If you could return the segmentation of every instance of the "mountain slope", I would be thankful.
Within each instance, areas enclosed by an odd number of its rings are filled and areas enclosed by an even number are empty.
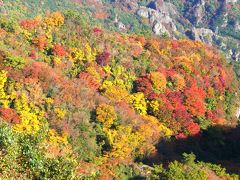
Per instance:
[[[207,1],[203,0],[191,1],[181,1],[169,0],[167,1],[159,0],[153,1],[115,1],[112,5],[123,10],[123,12],[127,12],[138,18],[141,23],[149,26],[155,34],[159,35],[166,34],[171,37],[178,38],[189,38],[195,40],[199,40],[216,46],[227,54],[228,57],[236,61],[239,61],[239,52],[240,28],[239,24],[240,20],[240,12],[239,8],[240,2],[236,0],[232,1]]]
[[[53,2],[49,9],[43,9],[49,1],[18,1],[12,2],[4,1],[0,16],[0,156],[0,176],[4,179],[16,178],[43,179],[111,179],[115,178],[186,179],[209,179],[213,177],[238,179],[238,175],[231,175],[227,172],[240,172],[222,163],[226,157],[217,158],[209,157],[207,162],[197,161],[195,155],[184,153],[182,161],[175,152],[171,157],[162,157],[160,145],[168,142],[172,143],[203,139],[208,144],[214,139],[213,151],[229,150],[226,154],[230,165],[235,165],[239,156],[237,152],[239,145],[239,133],[229,133],[229,129],[236,129],[238,122],[236,114],[239,103],[239,85],[232,67],[222,55],[214,48],[197,41],[183,40],[173,40],[156,37],[146,37],[139,35],[114,32],[96,26],[105,22],[91,16],[91,11],[80,5],[75,7],[69,1],[61,1],[57,4]],[[39,11],[28,13],[28,9],[38,5],[43,8]],[[224,165],[228,171],[221,167],[210,162]],[[179,160],[165,163],[164,158],[171,160]],[[50,11],[60,9],[62,13]],[[195,146],[197,150],[201,151],[202,147]],[[174,147],[168,151],[174,152]],[[153,166],[154,161],[159,165]]]
[[[3,6],[0,11],[4,13],[10,13],[11,7],[19,6],[20,9],[24,10],[24,14],[27,16],[42,13],[48,9],[51,10],[61,10],[68,9],[81,11],[89,15],[91,24],[93,21],[99,25],[111,30],[116,31],[129,32],[141,34],[149,34],[153,33],[162,36],[167,36],[178,39],[184,39],[188,38],[193,40],[197,40],[216,46],[225,53],[228,58],[238,62],[240,57],[239,51],[240,31],[240,9],[239,11],[240,2],[236,0],[226,1],[218,1],[214,0],[208,1],[203,0],[191,1],[181,1],[169,0],[165,1],[161,0],[145,1],[130,1],[126,0],[108,1],[86,0],[88,1],[72,0],[75,4],[75,5],[70,2],[72,1],[62,0],[57,2],[53,1],[27,1],[23,4],[29,9],[25,9],[19,5],[21,1],[12,2],[4,1]],[[18,13],[14,17],[19,18]],[[42,8],[33,8],[39,6]],[[12,17],[15,13],[11,14]]]

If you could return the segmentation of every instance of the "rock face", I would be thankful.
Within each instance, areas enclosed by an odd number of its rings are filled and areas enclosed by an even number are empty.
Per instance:
[[[198,24],[202,23],[202,20],[205,13],[204,14],[205,10],[205,1],[203,0],[199,0],[199,1],[195,9],[194,10],[194,15],[196,19],[196,25],[200,25]]]
[[[236,61],[240,61],[240,52],[235,49],[232,49],[230,50],[231,54],[230,54],[232,59]]]
[[[174,39],[185,38],[201,41],[205,43],[217,46],[221,50],[225,52],[229,58],[235,61],[240,61],[239,51],[240,52],[239,40],[240,34],[236,33],[240,31],[240,19],[238,18],[232,19],[233,13],[228,9],[232,7],[239,7],[240,4],[238,0],[230,0],[214,1],[200,0],[190,1],[184,0],[180,6],[186,10],[181,10],[173,4],[177,1],[169,0],[167,2],[164,0],[148,0],[144,1],[132,0],[111,0],[122,9],[135,15],[139,21],[144,23],[144,25],[149,25],[153,33],[160,36],[165,34]],[[128,24],[124,25],[118,22],[116,26],[123,30],[128,29]],[[231,32],[224,32],[224,29],[231,29]]]
[[[157,1],[151,1],[147,7],[140,6],[138,10],[136,12],[137,15],[142,18],[148,19],[154,33],[157,35],[167,34],[168,36],[172,36],[177,29],[174,20],[170,17],[173,15],[177,15],[177,11],[175,6],[170,3],[165,3],[165,2],[161,0],[157,0]]]
[[[148,8],[150,8],[162,13],[162,14],[169,15],[174,15],[178,14],[178,13],[175,6],[173,4],[165,2],[162,0],[154,0],[156,1],[152,1],[148,4]]]
[[[213,36],[214,38],[215,34],[212,30],[203,28],[193,28],[192,31],[193,39],[195,40],[204,42],[208,44],[212,45],[213,41]]]
[[[240,106],[237,110],[236,115],[237,118],[240,118]]]
[[[153,32],[157,35],[168,34],[166,35],[170,36],[170,34],[163,24],[159,23],[161,22],[156,22],[153,27]]]
[[[224,46],[225,44],[224,49],[228,49],[225,54],[228,59],[231,59],[235,61],[240,62],[240,52],[238,51],[239,47],[238,45],[238,48],[234,48],[230,49],[231,48],[226,48],[226,47],[225,43]]]
[[[226,0],[226,3],[235,3],[239,0]]]
[[[145,18],[149,18],[149,13],[148,9],[144,7],[140,7],[137,11],[137,15],[140,17]]]
[[[235,26],[234,24],[234,28],[236,31],[240,31],[240,25],[239,21],[236,21]]]
[[[116,4],[124,10],[126,11],[135,12],[138,8],[138,1],[136,0],[111,0],[113,1],[111,2]]]
[[[116,25],[119,29],[124,31],[125,29],[126,31],[126,27],[122,22],[118,22]]]
[[[187,10],[186,14],[185,12],[185,17],[189,20],[194,24],[198,26],[199,25],[203,23],[203,19],[205,14],[205,4],[206,4],[205,0],[197,0],[193,7],[191,9]]]
[[[122,32],[127,30],[127,28],[125,24],[120,21],[119,20],[117,15],[114,22],[114,23],[117,28],[121,31],[122,31]]]

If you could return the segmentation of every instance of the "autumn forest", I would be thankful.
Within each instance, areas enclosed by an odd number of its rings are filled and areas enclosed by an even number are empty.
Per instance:
[[[115,32],[87,22],[83,15],[73,11],[48,11],[43,14],[17,19],[10,19],[2,13],[0,17],[0,179],[131,179],[235,179],[239,179],[240,169],[240,132],[236,115],[239,105],[239,83],[232,66],[221,52],[211,46],[198,41],[184,39],[180,40],[174,40],[169,38],[136,34]]]

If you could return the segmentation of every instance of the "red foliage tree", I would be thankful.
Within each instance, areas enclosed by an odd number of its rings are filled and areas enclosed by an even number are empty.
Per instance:
[[[35,38],[32,40],[33,44],[35,44],[40,50],[44,50],[47,45],[47,40],[46,36],[42,35],[40,36],[39,36]]]
[[[99,65],[104,66],[109,64],[111,58],[111,54],[107,51],[105,51],[101,53],[97,56],[96,61]]]
[[[183,101],[181,97],[181,92],[169,92],[167,95],[168,100],[169,100],[174,108],[182,107],[183,105]]]
[[[180,139],[186,139],[188,137],[182,132],[178,134],[174,137],[179,140]]]
[[[20,123],[20,119],[15,109],[7,108],[0,108],[0,117],[5,121],[11,124],[15,124]]]
[[[150,95],[152,91],[152,87],[151,82],[148,77],[147,75],[145,75],[141,76],[136,82],[137,86],[137,91],[139,92],[143,92],[145,95],[146,96]]]
[[[96,33],[102,33],[104,31],[102,29],[95,27],[94,29],[93,27],[93,32]]]
[[[65,55],[65,51],[64,46],[63,46],[59,44],[55,44],[52,50],[53,50],[53,53],[58,56],[64,56]]]
[[[24,29],[28,30],[32,30],[36,28],[40,25],[40,20],[36,19],[25,19],[27,20],[22,20],[20,23],[20,27],[21,25]]]
[[[178,47],[178,42],[176,41],[172,41],[172,47],[173,49],[177,49]]]
[[[182,106],[177,108],[176,108],[173,113],[173,118],[180,122],[181,122],[182,125],[187,124],[190,120],[191,122],[191,115],[189,114],[184,106]]]
[[[199,134],[200,132],[200,127],[197,123],[191,122],[190,122],[187,127],[187,129],[189,133],[190,136],[195,136]]]
[[[227,77],[226,72],[221,68],[223,67],[219,67],[219,71],[218,69],[219,75],[217,76],[215,76],[214,81],[214,86],[219,92],[223,93],[226,87]]]
[[[93,78],[95,77],[93,77],[89,74],[85,72],[83,72],[79,74],[79,78],[85,83],[85,85],[92,89],[96,91],[99,87],[100,86],[99,82],[98,82]]]
[[[30,58],[35,60],[37,58],[36,51],[34,50],[32,50],[29,55]]]
[[[206,111],[205,104],[205,98],[206,94],[204,90],[202,88],[198,87],[196,82],[192,82],[191,86],[185,90],[184,95],[185,93],[185,105],[190,113],[194,116],[200,115],[204,115],[205,111]]]

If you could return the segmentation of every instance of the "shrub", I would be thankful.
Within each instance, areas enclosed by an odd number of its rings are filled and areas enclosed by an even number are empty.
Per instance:
[[[140,174],[139,170],[131,166],[125,165],[120,164],[121,165],[117,165],[119,166],[115,167],[114,171],[116,172],[117,177],[119,177],[121,179],[136,179],[140,178]]]
[[[21,135],[13,131],[11,127],[4,123],[0,119],[0,167],[1,177],[5,179],[19,179],[17,178],[26,179],[72,179],[75,175],[75,171],[76,165],[73,161],[68,158],[64,157],[59,157],[51,159],[44,156],[44,152],[38,147],[42,141],[37,137]]]
[[[24,58],[17,56],[9,56],[4,60],[4,64],[7,66],[11,67],[15,69],[22,69],[26,63],[26,60]]]
[[[184,153],[183,155],[184,159],[182,163],[178,161],[174,161],[170,163],[167,169],[164,169],[162,165],[155,165],[153,169],[150,171],[152,172],[149,178],[150,179],[161,179],[178,180],[182,179],[187,180],[191,180],[195,179],[202,180],[207,180],[208,176],[206,169],[205,169],[203,164],[195,162],[195,158],[196,158],[194,154],[188,154]]]
[[[0,119],[0,159],[1,159],[0,163],[0,167],[1,177],[4,178],[9,179],[7,178],[21,177],[21,175],[19,174],[16,173],[22,169],[18,166],[17,159],[19,155],[20,149],[20,148],[18,144],[18,135],[15,133],[14,132],[10,126],[9,126]]]

